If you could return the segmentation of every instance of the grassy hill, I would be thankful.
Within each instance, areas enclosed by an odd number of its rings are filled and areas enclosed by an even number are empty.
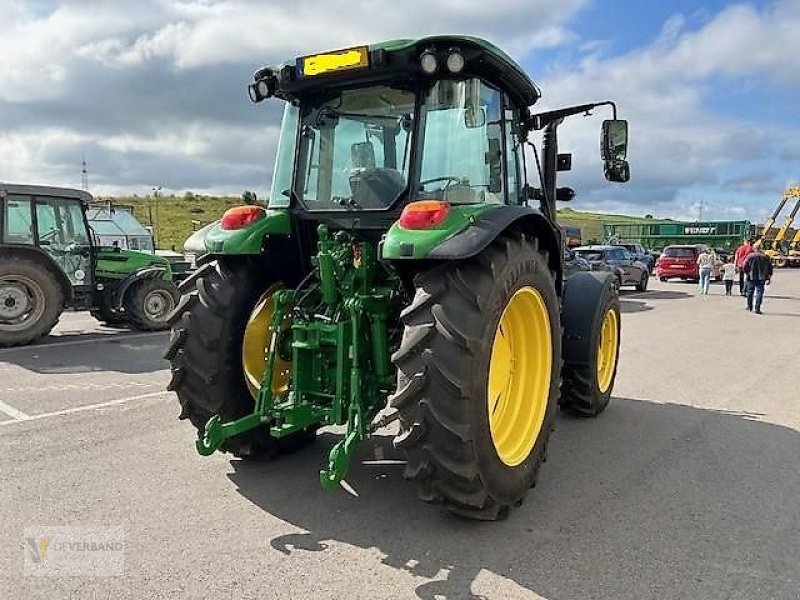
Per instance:
[[[154,233],[158,248],[182,251],[184,242],[191,233],[203,225],[220,218],[228,207],[243,204],[242,197],[222,197],[187,194],[183,196],[141,197],[115,197],[110,200],[115,204],[133,206],[134,214],[139,222],[146,226],[153,226]]]
[[[664,220],[658,219],[646,219],[643,217],[638,217],[625,215],[596,213],[576,211],[569,208],[558,210],[558,221],[563,226],[569,226],[580,227],[582,236],[583,243],[598,243],[603,241],[603,225],[606,223],[655,223],[664,222]]]
[[[223,197],[194,195],[188,192],[185,196],[139,197],[117,197],[111,199],[114,204],[133,206],[135,215],[140,222],[147,226],[153,226],[158,247],[162,249],[175,249],[181,252],[185,239],[197,228],[220,217],[228,207],[243,204],[242,197]],[[559,224],[567,226],[581,227],[583,243],[598,242],[603,240],[603,224],[613,222],[648,222],[652,223],[661,221],[625,215],[606,214],[576,211],[572,209],[566,208],[558,211]]]

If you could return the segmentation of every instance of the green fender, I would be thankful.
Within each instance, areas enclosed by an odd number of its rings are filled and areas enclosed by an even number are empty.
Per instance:
[[[387,233],[382,245],[382,258],[386,260],[406,261],[423,259],[456,260],[468,258],[479,253],[504,231],[512,227],[537,237],[548,252],[551,270],[557,273],[560,290],[562,264],[560,233],[550,225],[549,221],[539,210],[524,206],[512,206],[489,204],[453,206],[447,218],[434,228],[423,230],[408,230],[395,223]]]
[[[112,279],[121,280],[131,276],[144,269],[151,268],[157,268],[164,272],[163,279],[172,280],[172,273],[171,266],[168,260],[160,256],[146,252],[108,247],[99,247],[95,256],[95,277],[102,279]]]
[[[289,235],[291,231],[291,218],[289,210],[267,209],[264,217],[241,229],[235,230],[223,230],[219,223],[210,229],[205,239],[205,248],[208,253],[214,255],[261,255],[265,238],[271,235]]]

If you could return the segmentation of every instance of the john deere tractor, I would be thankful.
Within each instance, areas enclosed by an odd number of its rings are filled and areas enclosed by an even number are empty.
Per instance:
[[[285,105],[268,207],[232,207],[206,236],[202,267],[183,283],[167,353],[182,413],[198,430],[197,451],[206,456],[218,450],[249,459],[291,449],[311,440],[319,427],[337,425],[346,428],[320,473],[322,487],[333,488],[343,480],[358,442],[391,423],[398,431],[393,443],[406,457],[405,477],[417,481],[420,498],[472,519],[498,519],[522,501],[544,459],[557,405],[576,416],[595,417],[608,405],[615,377],[620,340],[619,302],[611,273],[581,272],[564,281],[561,231],[556,221],[556,201],[572,199],[574,190],[556,187],[556,172],[570,168],[571,155],[557,153],[557,130],[565,118],[608,106],[615,118],[602,123],[602,150],[607,180],[627,182],[627,122],[617,119],[613,102],[598,102],[535,113],[530,108],[541,96],[538,88],[512,59],[488,42],[471,37],[443,36],[388,42],[305,56],[279,67],[258,69],[248,90],[254,103],[274,97]]]
[[[88,193],[72,189],[0,183],[0,347],[26,344],[47,334],[57,322],[64,308],[87,309],[100,320],[107,323],[127,323],[141,330],[167,329],[167,317],[176,305],[179,295],[168,260],[151,254],[98,246],[86,219],[86,208],[92,197]]]

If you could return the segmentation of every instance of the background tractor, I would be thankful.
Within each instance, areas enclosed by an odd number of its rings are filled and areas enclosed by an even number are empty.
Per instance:
[[[285,104],[269,205],[230,208],[206,236],[202,266],[184,283],[167,353],[182,413],[198,430],[197,450],[204,456],[220,450],[245,458],[269,455],[307,443],[322,426],[343,425],[347,428],[319,476],[326,489],[341,483],[358,442],[391,422],[400,428],[393,442],[406,456],[405,477],[417,481],[420,497],[469,518],[497,519],[522,501],[544,459],[557,405],[577,416],[596,416],[608,405],[615,377],[620,339],[619,299],[610,273],[581,272],[564,281],[561,231],[556,221],[556,200],[570,200],[575,191],[556,187],[556,172],[570,169],[571,155],[557,153],[557,129],[565,118],[609,105],[615,117],[603,123],[602,147],[607,180],[628,181],[627,123],[618,119],[611,101],[535,113],[529,110],[541,92],[515,62],[494,46],[477,38],[442,36],[389,42],[303,57],[281,67],[259,69],[247,90],[255,103],[274,96]],[[538,186],[528,184],[528,173],[538,173]],[[541,133],[541,147],[532,144],[536,132]]]
[[[100,320],[110,324],[127,323],[138,329],[155,330],[167,328],[167,317],[175,307],[179,295],[168,260],[148,253],[97,246],[86,218],[86,209],[92,197],[86,192],[55,187],[0,184],[0,347],[25,344],[47,334],[57,322],[63,308],[88,309]]]

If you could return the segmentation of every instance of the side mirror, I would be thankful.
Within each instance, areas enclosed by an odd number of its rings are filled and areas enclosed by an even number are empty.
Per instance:
[[[483,127],[486,123],[486,109],[482,107],[467,106],[465,109],[464,120],[465,127],[469,129]]]
[[[605,120],[602,124],[602,139],[601,143],[602,159],[606,161],[624,161],[627,157],[628,133],[628,124],[626,120]]]
[[[625,160],[605,160],[604,173],[606,181],[624,183],[630,181],[630,170],[628,162]]]

